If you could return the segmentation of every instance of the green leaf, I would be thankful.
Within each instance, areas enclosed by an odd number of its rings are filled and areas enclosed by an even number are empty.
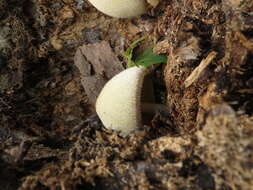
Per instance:
[[[146,37],[142,37],[138,39],[133,42],[127,49],[123,54],[126,58],[127,56],[128,61],[127,66],[130,67],[134,66],[135,64],[133,60],[132,59],[133,55],[133,51],[136,46],[137,46],[139,42],[143,41],[145,38]]]
[[[127,67],[131,67],[135,65],[134,61],[132,60],[133,56],[133,51],[135,47],[136,47],[138,43],[146,39],[144,38],[146,37],[142,37],[138,39],[133,42],[127,49],[123,54],[126,58],[127,56]]]
[[[167,63],[167,58],[166,56],[153,53],[153,48],[148,48],[144,51],[143,55],[137,57],[134,64],[143,66],[147,67],[154,64],[163,63]]]
[[[143,66],[147,67],[151,65],[161,63],[165,63],[167,62],[167,58],[166,56],[153,53],[153,48],[148,48],[144,51],[142,55],[137,57],[134,61],[133,58],[133,51],[137,44],[145,39],[145,36],[134,41],[127,49],[123,54],[123,55],[127,57],[128,61],[127,65],[128,67],[137,66],[135,65]]]

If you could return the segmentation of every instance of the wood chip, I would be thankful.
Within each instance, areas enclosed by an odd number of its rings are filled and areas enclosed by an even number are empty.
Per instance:
[[[246,93],[253,94],[253,89],[241,89],[237,92],[242,93]]]
[[[156,7],[159,3],[160,0],[147,0],[147,1],[152,7]]]
[[[247,49],[253,53],[253,42],[248,40],[241,32],[236,32],[236,35],[239,39],[244,47],[248,48]]]
[[[206,58],[202,60],[200,64],[196,67],[190,75],[184,82],[185,87],[187,88],[193,84],[200,76],[203,72],[216,56],[217,54],[217,52],[213,51],[211,52],[210,52]]]
[[[74,58],[74,62],[80,72],[81,76],[81,82],[89,99],[91,103],[95,103],[96,99],[106,82],[110,79],[115,75],[125,69],[124,68],[112,50],[108,42],[104,41],[98,43],[90,44],[81,46],[77,50]]]

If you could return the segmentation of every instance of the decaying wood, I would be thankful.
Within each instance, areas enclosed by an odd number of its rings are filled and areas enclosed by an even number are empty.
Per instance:
[[[196,67],[192,73],[190,75],[185,81],[184,83],[186,88],[187,88],[193,84],[200,76],[203,72],[216,56],[217,54],[217,52],[213,51],[211,52],[210,52],[208,56],[204,59],[201,62],[198,67]]]
[[[239,39],[244,47],[245,47],[253,53],[253,42],[248,40],[241,32],[236,32],[236,35]]]
[[[105,84],[108,80],[118,73],[124,69],[117,57],[112,50],[108,42],[102,41],[103,42],[85,45],[78,48],[75,55],[74,60],[75,64],[78,68],[81,74],[81,82],[90,101],[93,103],[95,102],[98,95]]]

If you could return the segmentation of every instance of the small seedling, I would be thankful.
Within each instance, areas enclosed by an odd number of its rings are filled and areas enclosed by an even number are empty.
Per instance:
[[[151,65],[161,63],[165,63],[167,62],[167,58],[166,56],[153,53],[153,48],[149,47],[146,49],[145,50],[142,55],[139,56],[133,60],[133,52],[135,48],[136,46],[137,48],[138,43],[146,39],[144,38],[146,37],[141,37],[133,42],[127,49],[123,54],[128,60],[127,67],[138,66],[142,66],[147,67]]]

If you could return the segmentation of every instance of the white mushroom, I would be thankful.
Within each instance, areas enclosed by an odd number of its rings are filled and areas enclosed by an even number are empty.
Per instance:
[[[130,18],[138,16],[146,12],[147,10],[148,5],[146,1],[147,0],[89,0],[91,4],[95,7],[100,11],[110,16],[118,18]]]
[[[97,99],[96,104],[96,111],[99,117],[106,128],[112,129],[120,132],[123,137],[127,135],[134,130],[142,126],[142,122],[141,112],[143,108],[145,112],[152,113],[158,109],[164,110],[165,106],[161,105],[152,104],[141,104],[141,97],[144,78],[148,71],[147,67],[138,66],[140,67],[136,66],[129,68],[116,75],[110,80],[106,84],[100,93]]]

